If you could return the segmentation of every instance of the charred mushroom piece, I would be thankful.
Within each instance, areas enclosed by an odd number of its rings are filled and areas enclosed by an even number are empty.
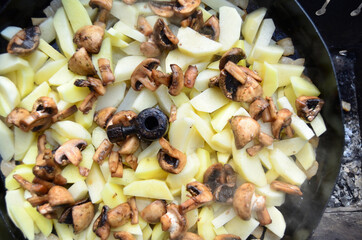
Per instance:
[[[281,135],[281,131],[286,127],[290,125],[292,120],[291,118],[292,114],[289,109],[283,108],[277,112],[276,120],[272,122],[271,127],[272,125],[272,132],[274,136],[276,139],[280,139]]]
[[[170,173],[177,174],[181,172],[184,168],[186,164],[187,160],[186,155],[180,151],[171,146],[169,142],[164,138],[163,137],[159,140],[160,146],[161,144],[162,149],[160,149],[157,155],[159,164],[162,169]]]
[[[92,91],[93,91],[99,95],[104,95],[106,91],[106,89],[103,85],[102,81],[99,79],[91,77],[87,77],[87,79],[86,80],[82,79],[77,79],[74,83],[75,86],[80,87],[87,87]]]
[[[101,78],[104,86],[112,83],[115,81],[115,77],[111,69],[111,64],[109,59],[103,58],[99,58],[98,61],[99,70],[101,74]]]
[[[196,81],[196,79],[198,75],[198,70],[196,66],[189,65],[185,73],[184,78],[184,86],[188,88],[193,88]]]
[[[324,104],[324,100],[317,97],[311,96],[301,96],[296,99],[295,103],[297,110],[297,115],[301,117],[310,122],[314,120],[321,110]]]
[[[54,186],[49,190],[48,194],[49,198],[49,202],[50,206],[55,207],[59,207],[63,206],[74,205],[75,202],[72,196],[69,191],[65,188],[61,186]]]
[[[79,75],[88,76],[95,75],[96,71],[93,65],[91,57],[89,55],[84,47],[78,49],[69,60],[68,65],[68,69],[73,72]]]
[[[159,222],[160,222],[160,218],[165,214],[166,214],[166,201],[162,200],[157,200],[148,205],[142,210],[140,214],[142,218],[143,219],[147,222],[151,224],[155,224]]]
[[[202,237],[194,233],[190,232],[187,232],[183,234],[177,239],[180,240],[205,240]]]
[[[31,183],[24,178],[20,175],[18,174],[14,174],[13,177],[20,185],[23,189],[28,190],[30,193],[38,195],[42,195],[46,194],[49,190],[47,187],[41,184],[35,184]]]
[[[100,145],[98,147],[95,152],[94,157],[93,155],[93,160],[99,164],[100,165],[102,164],[104,160],[108,157],[112,150],[113,146],[113,145],[108,139],[104,139]]]
[[[127,127],[132,125],[131,122],[131,121],[137,117],[137,114],[134,112],[130,110],[123,110],[113,115],[111,119],[109,120],[107,124],[107,128],[111,125],[121,124],[122,126]]]
[[[96,112],[94,118],[94,122],[96,122],[98,126],[99,126],[104,129],[106,128],[107,124],[112,117],[114,113],[115,113],[117,109],[114,107],[106,107]]]
[[[149,58],[153,58],[157,57],[161,55],[161,52],[157,44],[152,41],[146,41],[148,42],[143,42],[140,46],[140,50],[143,54],[145,56]]]
[[[107,220],[108,213],[109,211],[109,207],[105,205],[106,206],[103,206],[101,213],[94,223],[93,226],[93,231],[97,236],[101,238],[101,240],[107,240],[110,234],[110,225]]]
[[[200,31],[201,34],[215,41],[217,41],[219,37],[220,33],[220,30],[219,21],[216,16],[212,15],[204,24],[204,25]]]
[[[257,120],[262,117],[262,113],[269,105],[269,104],[266,100],[262,98],[258,98],[250,104],[249,111],[250,116],[254,119]]]
[[[153,33],[153,39],[154,41],[160,49],[161,50],[172,50],[176,48],[179,41],[177,37],[176,37],[162,18],[159,18],[156,22],[154,26]]]
[[[136,238],[131,234],[127,232],[123,231],[117,231],[119,232],[114,232],[114,237],[115,239],[126,240],[136,240]]]
[[[52,117],[52,122],[54,123],[58,121],[60,121],[67,118],[68,117],[72,115],[76,112],[78,111],[78,109],[76,105],[74,105],[70,107],[59,112]]]
[[[203,14],[201,10],[196,10],[192,15],[181,21],[181,27],[189,27],[198,32],[202,29],[204,25]]]
[[[194,182],[188,183],[186,186],[186,190],[191,193],[191,198],[187,200],[183,203],[180,206],[181,212],[185,213],[192,210],[202,206],[207,203],[211,202],[213,199],[213,195],[209,188],[205,185],[199,182],[195,181]]]
[[[181,92],[184,85],[184,77],[182,69],[177,65],[175,64],[171,64],[172,76],[171,84],[169,87],[169,94],[173,96],[177,96]]]
[[[137,26],[137,30],[141,32],[143,34],[148,37],[149,36],[153,33],[153,29],[152,27],[145,18],[144,16],[140,16],[138,17]]]
[[[224,234],[216,236],[214,240],[240,240],[242,239],[238,236],[230,234]]]
[[[236,64],[231,61],[228,61],[224,67],[224,68],[228,73],[232,75],[232,77],[242,84],[246,84],[245,83],[247,79],[247,76],[245,72],[241,70],[241,68]]]
[[[162,216],[160,220],[162,226],[162,230],[170,232],[170,239],[176,239],[180,236],[185,232],[187,231],[187,221],[185,217],[179,210],[179,209],[178,205],[174,204],[169,204],[167,207],[167,213]]]
[[[93,104],[94,104],[98,97],[98,94],[92,91],[91,91],[79,106],[79,110],[85,114],[89,113],[89,111],[93,108]]]
[[[220,60],[219,67],[220,70],[223,70],[226,64],[230,61],[236,64],[240,61],[240,60],[245,59],[246,56],[244,51],[240,48],[233,48],[224,53]]]
[[[87,52],[92,54],[96,54],[99,53],[102,43],[104,34],[104,30],[102,27],[95,25],[89,25],[87,26],[81,27],[75,34],[73,41],[77,46],[79,48],[80,48],[84,47]]]
[[[131,219],[132,213],[130,205],[126,202],[127,203],[123,203],[108,211],[107,216],[107,220],[112,229],[113,228],[119,227],[123,225]]]
[[[297,186],[290,184],[275,180],[270,184],[271,189],[278,191],[280,191],[284,192],[288,194],[302,196],[303,194],[298,186]]]
[[[120,147],[118,153],[122,155],[128,155],[132,154],[136,152],[140,145],[140,141],[138,137],[135,135],[129,135],[131,136],[127,136],[126,140],[125,140],[121,142],[117,143]]]
[[[23,29],[16,33],[9,42],[7,48],[7,53],[23,56],[35,51],[39,44],[41,31],[40,30],[39,26],[31,26],[31,27]]]
[[[55,162],[62,166],[64,166],[70,163],[71,163],[76,166],[78,166],[82,160],[82,156],[81,151],[85,149],[87,146],[87,142],[81,139],[73,139],[68,141],[63,144],[55,151],[54,158]]]
[[[214,193],[217,188],[218,187],[223,184],[225,183],[225,173],[223,165],[220,163],[217,163],[213,164],[205,171],[203,179],[203,183],[208,187],[209,187],[212,192]]]
[[[176,2],[177,2],[176,4],[173,8],[176,16],[178,17],[182,17],[184,18],[189,16],[193,14],[199,6],[201,4],[201,0],[177,0]]]
[[[150,0],[149,5],[151,9],[155,14],[159,16],[168,18],[173,16],[174,15],[174,11],[173,8],[176,4],[176,2],[169,1],[171,2],[165,1],[151,1]]]
[[[152,58],[148,58],[141,62],[136,68],[132,74],[130,80],[131,78],[131,85],[134,90],[139,91],[144,87],[152,91],[156,91],[157,87],[151,76],[152,72],[152,69],[156,69],[159,66],[160,62],[158,59]]]
[[[162,84],[168,87],[169,87],[170,83],[172,79],[172,75],[167,73],[162,73],[164,72],[154,69],[153,68],[151,76],[152,78],[155,82],[158,85]]]
[[[137,224],[139,222],[138,219],[138,210],[136,205],[136,201],[135,197],[132,197],[127,201],[131,209],[131,217],[132,215],[131,220],[131,224]]]
[[[259,123],[250,117],[244,116],[233,116],[229,121],[234,136],[236,148],[239,149],[243,148],[246,144],[255,139],[259,136],[260,131],[260,127]]]

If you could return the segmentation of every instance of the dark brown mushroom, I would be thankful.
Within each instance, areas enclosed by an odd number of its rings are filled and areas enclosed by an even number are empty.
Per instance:
[[[87,142],[81,139],[71,139],[73,140],[69,140],[63,144],[56,150],[54,154],[54,161],[60,165],[64,166],[70,163],[71,163],[77,167],[80,163],[82,159],[82,155],[81,151],[85,149],[87,145]]]
[[[138,217],[138,211],[136,203],[136,201],[135,197],[132,197],[127,201],[131,209],[131,224],[137,224],[139,222]]]
[[[157,155],[159,164],[162,169],[170,173],[177,174],[181,172],[184,168],[186,164],[187,160],[186,155],[180,151],[170,145],[170,143],[163,137],[159,139],[160,146],[161,144],[162,149],[160,149]]]
[[[77,79],[74,83],[75,86],[80,87],[87,87],[92,91],[93,91],[99,95],[104,95],[106,91],[106,89],[103,85],[102,81],[100,79],[91,77],[87,77],[87,79],[86,80],[82,79]]]
[[[297,111],[297,115],[310,122],[314,120],[321,110],[324,104],[324,100],[317,97],[311,96],[301,96],[296,99],[295,104]]]
[[[150,0],[149,5],[151,9],[155,14],[159,16],[168,18],[173,16],[174,14],[173,6],[174,7],[176,3],[176,2],[169,1],[171,2],[165,1],[151,1]]]
[[[242,239],[238,236],[231,234],[224,234],[216,236],[214,240],[240,240]]]
[[[223,70],[226,64],[230,61],[236,64],[240,61],[240,60],[245,59],[246,56],[244,50],[240,48],[232,48],[223,54],[220,60],[219,67],[220,70]]]
[[[152,69],[156,69],[159,66],[160,62],[158,59],[154,58],[147,58],[138,65],[132,74],[130,80],[131,78],[131,86],[134,90],[139,91],[144,87],[152,91],[156,91],[157,87],[151,76],[152,72]]]
[[[93,105],[96,101],[98,97],[98,94],[95,92],[91,91],[82,102],[80,105],[78,109],[84,114],[90,113],[89,112],[93,107]]]
[[[144,16],[140,16],[138,17],[137,26],[137,30],[139,31],[147,37],[151,35],[153,33],[153,29],[151,25],[148,22]]]
[[[103,206],[101,213],[94,223],[92,229],[95,234],[102,240],[107,240],[110,234],[110,225],[107,220],[108,213],[109,211],[109,207],[105,205],[106,206]]]
[[[131,219],[132,213],[130,205],[126,202],[127,203],[123,203],[108,211],[107,216],[107,220],[110,226],[113,228],[119,227],[123,225],[129,221]]]
[[[30,112],[24,108],[16,107],[15,109],[10,112],[6,118],[6,122],[9,124],[12,124],[20,128],[20,122],[23,118],[24,119],[30,115]]]
[[[170,238],[171,240],[176,239],[180,236],[185,232],[187,231],[187,222],[186,218],[183,213],[182,214],[179,210],[179,206],[175,204],[172,203],[167,206],[167,213],[163,215],[160,219],[161,224],[162,226],[162,230],[170,232]]]
[[[257,120],[262,117],[262,113],[269,105],[269,104],[266,100],[262,98],[258,98],[250,104],[249,111],[250,116],[254,119]]]
[[[35,183],[35,184],[28,181],[20,175],[18,174],[14,174],[13,177],[20,185],[23,189],[28,190],[30,193],[38,195],[43,195],[47,193],[48,193],[49,189],[45,186],[44,185]]]
[[[161,51],[164,50],[168,51],[176,48],[179,41],[177,37],[176,37],[162,18],[159,18],[156,22],[154,26],[153,33],[153,39],[156,44],[160,49]]]
[[[7,46],[7,52],[11,54],[23,56],[28,54],[36,50],[38,46],[39,45],[41,32],[39,26],[32,26],[21,30],[15,34],[9,42]]]
[[[140,47],[140,51],[144,54],[143,55],[149,58],[153,58],[157,57],[161,55],[161,52],[159,48],[156,43],[153,43],[155,42],[149,40],[149,41],[141,43]]]
[[[162,84],[168,87],[169,87],[170,83],[172,79],[172,75],[167,73],[162,73],[164,72],[154,69],[152,71],[151,77],[155,82],[158,85]]]
[[[56,209],[52,207],[49,203],[45,203],[45,204],[38,206],[37,207],[37,211],[41,214],[48,219],[55,219],[57,218]]]
[[[172,71],[172,78],[171,83],[169,87],[169,94],[173,96],[176,96],[181,93],[182,90],[184,85],[184,76],[182,70],[179,66],[175,64],[171,64],[170,66]]]
[[[186,186],[186,190],[191,194],[191,198],[190,198],[180,205],[181,212],[185,213],[192,210],[200,207],[212,201],[213,199],[213,195],[210,189],[205,185],[199,182],[195,181],[194,182],[188,183]]]
[[[297,186],[283,182],[275,180],[270,183],[270,188],[277,191],[281,191],[286,193],[289,194],[293,195],[302,196],[303,194],[298,186]]]
[[[136,117],[137,117],[137,114],[134,112],[130,110],[124,110],[119,112],[118,112],[112,116],[112,118],[108,121],[107,126],[107,127],[111,125],[119,124],[121,123],[123,127],[124,126],[126,127],[131,125],[131,121]]]
[[[39,196],[35,195],[31,197],[26,199],[32,206],[32,207],[36,207],[44,204],[48,202],[49,200],[48,195]]]
[[[173,7],[176,17],[184,18],[189,16],[193,14],[199,6],[201,4],[201,0],[177,0],[177,2],[175,6]]]
[[[108,139],[104,139],[100,145],[98,147],[95,152],[94,157],[93,155],[93,160],[99,164],[100,165],[102,164],[104,160],[108,157],[112,150],[113,146],[113,145]]]
[[[55,123],[55,122],[63,120],[74,114],[74,113],[78,111],[78,109],[76,105],[72,105],[72,106],[59,112],[52,117],[52,122]]]
[[[166,214],[166,201],[162,200],[156,200],[148,205],[142,210],[140,214],[142,218],[142,219],[151,224],[155,224],[159,222],[162,215]]]
[[[114,113],[115,113],[117,109],[114,107],[106,107],[96,112],[94,118],[94,122],[100,127],[105,129],[107,125],[107,124],[112,117]]]
[[[213,15],[205,22],[201,30],[200,31],[201,34],[215,41],[216,41],[219,39],[220,31],[219,21],[217,17]]]
[[[273,121],[271,125],[272,129],[273,136],[277,139],[280,139],[282,130],[291,124],[292,118],[291,120],[292,113],[291,111],[285,108],[282,109],[277,112],[277,113],[275,121]]]
[[[117,231],[119,232],[114,232],[114,237],[115,239],[126,240],[136,240],[136,238],[131,234],[127,232],[123,231]]]
[[[117,143],[120,147],[120,148],[118,151],[119,154],[124,155],[128,155],[132,154],[136,152],[140,145],[140,141],[138,137],[135,135],[131,135],[126,137],[126,140],[125,140],[121,142]]]
[[[189,65],[185,73],[184,78],[184,86],[188,88],[193,88],[196,81],[196,79],[198,74],[198,70],[196,66]]]
[[[138,159],[135,155],[131,154],[129,156],[128,154],[125,158],[125,163],[129,166],[135,171],[136,171],[138,164]]]
[[[99,58],[98,60],[98,64],[99,70],[101,74],[101,78],[104,86],[105,86],[114,82],[115,81],[115,77],[111,69],[111,64],[109,59],[105,58]]]
[[[74,36],[73,42],[77,45],[78,49],[84,47],[87,52],[92,54],[96,54],[99,53],[102,44],[104,33],[104,28],[101,27],[96,25],[89,25],[79,28]]]
[[[54,163],[52,151],[50,149],[46,149],[44,152],[40,152],[37,157],[36,161],[36,165],[33,168],[33,173],[35,176],[47,181],[54,181],[57,171],[59,175],[60,170],[58,166]]]
[[[193,14],[181,21],[181,27],[189,27],[198,32],[202,29],[204,25],[203,14],[201,10],[196,10]]]
[[[88,76],[95,75],[96,71],[93,65],[91,57],[89,55],[84,47],[78,49],[69,60],[68,65],[68,69],[73,72],[79,75]]]
[[[204,172],[203,182],[206,186],[210,188],[210,190],[214,193],[217,187],[225,183],[226,179],[225,178],[225,173],[223,165],[220,163],[215,163],[206,169],[205,174]]]
[[[229,121],[234,136],[236,148],[239,149],[243,148],[246,144],[255,139],[259,136],[260,131],[260,127],[259,123],[250,117],[244,116],[233,116]]]
[[[61,186],[54,186],[49,190],[48,194],[49,198],[49,202],[50,206],[55,207],[66,206],[70,205],[74,205],[75,202],[72,196],[69,191],[65,188]]]

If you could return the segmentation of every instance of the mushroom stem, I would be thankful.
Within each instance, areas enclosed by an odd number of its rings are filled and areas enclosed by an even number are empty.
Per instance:
[[[275,180],[270,184],[271,189],[273,189],[277,191],[281,191],[286,193],[288,194],[302,196],[303,194],[298,186],[297,186],[283,182]]]
[[[76,105],[74,105],[70,107],[57,113],[57,114],[52,117],[52,122],[55,123],[55,122],[63,120],[72,115],[76,112],[78,111],[78,109]]]
[[[100,58],[99,60],[98,58],[98,64],[101,75],[102,81],[103,81],[103,85],[107,85],[112,83],[115,81],[115,77],[111,69],[110,63],[109,59],[104,58]]]
[[[98,97],[98,94],[92,91],[91,91],[79,106],[79,110],[85,114],[89,113],[89,111],[93,108],[93,104],[94,104]]]
[[[93,155],[93,160],[99,164],[100,165],[102,164],[104,160],[108,157],[112,150],[113,146],[113,145],[108,139],[104,139],[101,144],[100,144],[95,152],[94,157]]]

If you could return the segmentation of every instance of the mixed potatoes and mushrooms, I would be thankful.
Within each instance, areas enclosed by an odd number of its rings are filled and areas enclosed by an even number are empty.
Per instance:
[[[291,38],[282,39],[277,42],[272,38],[275,27],[272,19],[264,18],[267,10],[262,8],[250,13],[224,0],[129,1],[95,0],[55,0],[45,11],[47,18],[34,20],[34,26],[23,29],[9,27],[2,31],[2,36],[9,40],[8,53],[0,54],[0,116],[2,171],[5,176],[7,210],[11,219],[27,238],[55,237],[52,232],[60,239],[184,239],[202,239],[209,240],[258,238],[279,239],[283,237],[286,226],[283,216],[277,207],[283,204],[287,193],[292,198],[302,197],[301,185],[315,175],[318,169],[315,153],[319,137],[326,129],[320,113],[325,101],[318,97],[320,93],[310,79],[304,75],[304,59],[293,60],[294,48]],[[51,45],[55,41],[59,51]]]

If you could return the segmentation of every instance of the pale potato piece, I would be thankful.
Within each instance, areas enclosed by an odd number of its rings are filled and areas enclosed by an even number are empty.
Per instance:
[[[196,89],[199,91],[203,91],[207,89],[211,78],[219,75],[221,71],[217,70],[208,69],[200,72],[199,73],[196,79],[194,87]]]
[[[297,161],[301,164],[305,171],[306,170],[308,170],[313,164],[315,160],[316,162],[316,154],[315,150],[311,144],[312,143],[306,142],[299,152],[295,155],[297,159]]]
[[[65,57],[60,53],[56,50],[44,40],[42,39],[41,38],[39,44],[38,49],[50,57],[51,59],[56,60],[65,59]]]
[[[20,95],[18,90],[14,83],[9,79],[5,77],[1,76],[0,77],[0,116],[6,117],[19,103],[20,101]]]
[[[35,141],[33,141],[30,146],[23,159],[22,160],[23,163],[27,165],[35,165],[36,161],[36,158],[38,154],[37,142]]]
[[[56,32],[59,45],[59,46],[64,54],[68,59],[72,57],[75,52],[75,44],[73,43],[73,39],[74,33],[70,25],[65,12],[63,8],[59,8],[54,16],[53,24]]]
[[[260,25],[266,13],[267,9],[265,8],[259,8],[259,9],[248,14],[247,15],[244,22],[243,21],[242,30],[242,34],[247,42],[250,44],[252,44],[256,35]]]
[[[118,231],[124,231],[128,232],[133,235],[140,236],[142,236],[142,230],[140,226],[140,224],[131,224],[131,223],[129,220],[127,223],[119,227],[113,229],[111,230]]]
[[[87,12],[83,5],[78,1],[68,0],[62,0],[62,4],[64,8],[66,14],[72,27],[74,34],[80,28],[85,26],[92,25],[92,21],[91,21]]]
[[[33,132],[25,132],[20,129],[17,127],[14,128],[15,149],[15,154],[14,159],[17,160],[22,160],[24,156],[30,147],[32,143],[35,139],[36,134]],[[1,141],[4,141],[3,136]],[[8,144],[7,142],[7,148],[9,145]]]
[[[166,72],[167,73],[171,73],[172,71],[170,65],[171,64],[177,64],[182,70],[186,70],[186,68],[190,65],[194,65],[199,62],[204,61],[206,61],[212,56],[208,57],[200,57],[192,55],[188,55],[184,53],[180,51],[182,50],[176,49],[169,52],[164,61],[164,67],[161,62],[161,64],[162,70]]]
[[[213,128],[216,132],[220,132],[228,123],[228,121],[233,115],[236,111],[240,109],[240,103],[234,102],[233,101],[229,103],[216,111],[212,114],[212,117],[211,124]]]
[[[133,169],[128,168],[124,168],[123,171],[123,176],[122,178],[118,178],[116,177],[112,178],[112,177],[108,179],[108,182],[120,185],[126,186],[133,182],[141,180],[137,178]]]
[[[266,62],[264,62],[264,75],[262,85],[263,83],[263,96],[266,96],[271,97],[277,89],[279,84],[278,72],[277,69],[270,64]]]
[[[200,182],[203,182],[203,179],[204,173],[211,164],[210,155],[210,153],[206,150],[202,148],[198,148],[196,152],[200,165],[196,175],[195,174],[195,179]]]
[[[274,141],[273,146],[274,144],[274,148],[278,148],[280,150],[285,154],[288,156],[294,155],[298,153],[303,147],[307,142],[307,141],[299,137],[293,137],[295,138],[291,138],[278,141]]]
[[[45,81],[47,81],[64,66],[67,64],[67,60],[65,58],[61,58],[63,59],[53,61],[49,61],[46,63],[35,73],[34,78],[36,84],[40,84]]]
[[[234,7],[223,6],[219,8],[219,16],[220,32],[219,41],[222,45],[222,51],[224,52],[230,49],[240,37],[242,22],[241,16]]]
[[[122,81],[129,80],[134,70],[142,61],[146,59],[145,57],[141,56],[127,56],[118,61],[114,72],[116,80],[116,82],[120,82]]]
[[[172,104],[172,102],[170,94],[168,92],[168,88],[164,85],[160,85],[154,93],[155,97],[156,96],[158,104],[162,111],[169,116]]]
[[[60,240],[73,239],[74,239],[74,231],[72,225],[62,224],[61,224],[55,219],[53,219],[53,223],[58,236]]]
[[[267,206],[281,206],[285,201],[285,193],[280,191],[276,191],[270,188],[270,185],[267,185],[263,187],[257,187],[256,189],[256,193],[258,194],[266,197],[266,202]]]
[[[65,64],[56,72],[48,79],[49,84],[53,86],[59,86],[66,83],[71,81],[75,79],[77,75],[70,71],[67,64]],[[83,76],[82,78],[84,78]]]
[[[118,31],[131,38],[140,42],[144,42],[146,41],[146,37],[140,32],[129,26],[125,23],[121,21],[119,21],[112,27],[117,31]]]
[[[229,101],[220,90],[219,88],[209,88],[204,91],[192,99],[190,102],[195,109],[199,111],[210,113],[220,108],[229,102]]]
[[[158,199],[173,200],[173,197],[169,189],[164,181],[152,179],[151,180],[147,180],[135,181],[125,186],[123,190],[125,195],[132,196],[145,197],[149,198]]]
[[[168,173],[163,170],[160,166],[156,157],[151,157],[149,158],[144,158],[141,160],[139,160],[137,168],[135,172],[137,178],[142,179],[158,179],[163,180],[167,177]]]
[[[205,239],[214,239],[216,235],[215,234],[212,227],[213,226],[212,221],[213,218],[214,220],[214,216],[212,208],[207,206],[204,206],[201,210],[199,216],[199,220],[197,224],[198,230],[198,234]]]
[[[67,102],[71,103],[75,103],[84,100],[90,92],[89,88],[85,87],[78,87],[74,85],[74,81],[72,80],[71,80],[57,87],[57,90],[61,99]]]
[[[113,16],[117,18],[123,22],[127,25],[134,28],[135,27],[137,26],[137,22],[139,13],[138,9],[133,5],[129,5],[124,3],[120,1],[115,1],[110,12]]]
[[[87,196],[88,192],[88,188],[84,180],[79,180],[81,181],[78,181],[73,184],[68,189],[69,193],[71,194],[73,198],[76,202],[82,200]]]
[[[87,130],[81,125],[77,123],[67,120],[63,121],[62,121],[54,123],[51,127],[51,129],[52,129],[63,136],[70,139],[74,139],[77,138],[85,140],[87,143],[91,143],[91,136]]]
[[[53,224],[52,220],[46,218],[37,211],[36,208],[32,207],[30,203],[28,201],[24,201],[24,208],[26,212],[33,220],[35,224],[39,229],[43,235],[47,237],[48,236],[51,234],[53,228]]]
[[[266,229],[267,228],[279,237],[281,238],[285,235],[284,234],[286,228],[286,224],[284,218],[282,214],[277,208],[273,207],[268,207],[267,210],[272,220],[272,223],[268,225],[266,225]]]
[[[0,123],[0,134],[2,137],[0,138],[2,138],[0,142],[0,154],[3,162],[4,161],[8,161],[12,159],[15,153],[15,149],[14,134],[1,120]]]
[[[118,107],[124,98],[126,90],[126,83],[122,82],[120,83],[115,83],[107,86],[107,91],[105,95],[101,96],[98,97],[95,110],[98,111],[106,107]]]
[[[5,40],[10,41],[11,38],[17,33],[21,30],[23,30],[19,27],[15,26],[9,26],[7,27],[1,31],[1,35]]]
[[[24,57],[28,62],[30,67],[31,67],[33,72],[35,72],[39,70],[44,64],[48,59],[48,57],[46,54],[39,50],[35,50],[35,51],[28,55]]]
[[[242,220],[239,216],[236,216],[224,226],[227,232],[231,234],[237,235],[238,236],[242,238],[240,239],[247,239],[247,238],[256,228],[259,224],[260,223],[253,218],[247,221]]]
[[[192,131],[192,127],[194,122],[193,120],[187,117],[183,118],[176,119],[173,123],[170,124],[169,133],[169,141],[172,146],[177,149],[185,153],[186,151],[188,142],[187,141]]]
[[[103,58],[104,58],[108,59],[110,63],[110,67],[112,71],[113,72],[114,72],[113,65],[112,47],[111,43],[111,39],[108,37],[104,37],[100,50],[98,54],[93,54],[92,57],[92,62],[97,72],[98,76],[102,79],[102,76],[100,72],[98,63],[98,59]]]
[[[300,77],[305,68],[304,66],[293,65],[289,64],[281,64],[277,63],[279,64],[271,64],[277,69],[278,73],[278,77],[279,81],[278,87],[285,86],[286,86],[291,83],[291,77],[293,76]]]
[[[131,109],[137,113],[138,113],[145,109],[150,108],[156,105],[157,103],[157,99],[154,93],[149,90],[145,88],[140,91],[140,92],[133,102]]]
[[[104,179],[99,167],[98,164],[93,164],[88,176],[85,180],[88,188],[90,198],[93,204],[94,203],[100,203],[102,200],[102,194],[101,194],[106,182]]]
[[[325,123],[321,114],[318,114],[314,120],[310,123],[316,136],[318,137],[324,133],[327,129]]]
[[[102,191],[101,194],[103,202],[103,203],[111,208],[113,208],[117,206],[122,203],[126,202],[127,200],[126,196],[123,194],[123,190],[120,185],[119,185],[112,183],[107,182],[104,186]]]
[[[61,174],[63,177],[67,179],[67,183],[74,183],[80,181],[82,181],[86,179],[87,178],[79,174],[79,168],[72,164],[68,164],[62,171]]]
[[[231,220],[237,215],[234,210],[233,207],[230,207],[223,212],[212,220],[212,225],[213,223],[214,227],[218,229],[219,228],[223,226]]]
[[[316,86],[312,83],[305,79],[298,76],[291,76],[290,79],[291,84],[295,93],[296,97],[303,96],[319,96],[320,94],[320,92]]]
[[[213,145],[217,146],[221,149],[224,149],[224,153],[232,152],[231,151],[232,140],[233,142],[234,140],[234,136],[230,128],[226,128],[213,136],[211,140],[213,144]]]
[[[55,29],[53,23],[54,19],[53,17],[49,17],[44,21],[42,23],[41,22],[39,26],[41,33],[41,37],[45,42],[49,43],[51,42],[56,38],[56,34]]]
[[[240,16],[243,16],[245,13],[239,8],[233,4],[229,1],[225,0],[203,0],[202,2],[204,3],[211,8],[216,11],[219,11],[220,8],[224,6],[230,7],[235,9]]]
[[[291,126],[297,135],[306,140],[307,140],[311,139],[314,135],[314,133],[311,129],[302,119],[295,115],[292,116],[292,121]]]
[[[43,96],[47,96],[51,89],[48,84],[47,82],[44,82],[38,86],[29,94],[24,98],[22,100],[19,105],[19,107],[22,107],[28,110],[29,111],[31,111],[34,103],[38,98]]]

